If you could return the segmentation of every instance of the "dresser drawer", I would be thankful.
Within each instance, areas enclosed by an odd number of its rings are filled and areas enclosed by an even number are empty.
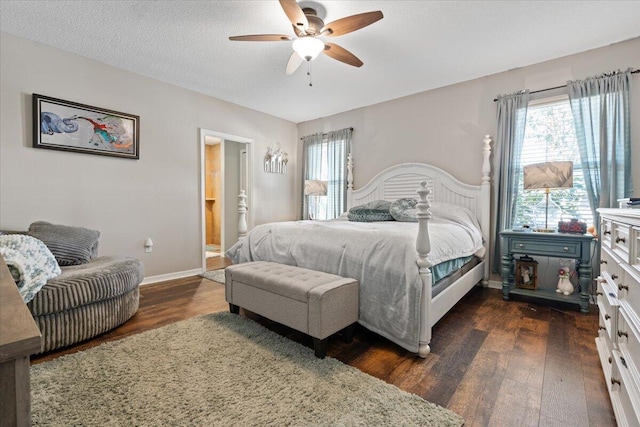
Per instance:
[[[635,315],[628,313],[623,304],[619,312],[617,329],[616,333],[617,337],[617,347],[614,343],[614,348],[619,350],[622,356],[623,366],[627,369],[632,378],[637,382],[640,388],[640,374],[638,370],[640,362],[640,334],[638,320]]]
[[[601,224],[601,228],[600,232],[602,236],[602,245],[609,248],[611,247],[612,221],[607,219],[602,219]]]
[[[599,326],[605,329],[600,329],[608,338],[611,342],[616,343],[617,331],[617,323],[619,303],[616,294],[610,284],[605,281],[598,281],[597,298],[597,303],[599,311]]]
[[[600,261],[601,265],[601,276],[609,282],[614,289],[614,291],[617,295],[618,289],[618,283],[621,281],[622,273],[620,265],[620,261],[611,253],[609,249],[603,247],[601,251],[601,257]]]
[[[636,313],[636,315],[640,315],[640,281],[630,267],[626,266],[620,268],[622,276],[620,280],[616,280],[617,284],[617,294],[620,301],[625,301],[630,311]]]
[[[580,243],[569,242],[559,243],[544,241],[520,241],[517,239],[512,239],[510,245],[510,252],[523,253],[531,255],[537,255],[567,257],[579,257],[581,253],[581,247]]]
[[[615,253],[619,255],[623,260],[625,262],[629,263],[629,249],[631,229],[630,225],[613,222],[612,226],[611,241],[611,247]]]
[[[612,403],[617,422],[619,426],[640,426],[640,398],[637,393],[637,385],[629,370],[626,366],[627,362],[619,351],[613,349],[613,360],[611,377],[608,384]]]
[[[638,274],[640,277],[640,227],[632,227],[631,231],[630,252],[630,265]]]
[[[611,385],[611,378],[613,358],[613,344],[608,338],[605,330],[600,330],[599,335],[595,340],[601,364],[607,385]]]

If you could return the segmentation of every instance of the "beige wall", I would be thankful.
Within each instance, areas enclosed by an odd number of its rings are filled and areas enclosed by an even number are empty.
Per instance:
[[[298,132],[301,136],[353,126],[354,183],[356,188],[363,185],[382,169],[401,162],[426,162],[436,165],[470,184],[481,184],[481,151],[483,134],[496,135],[496,108],[493,99],[499,94],[510,93],[527,88],[533,91],[565,84],[567,80],[581,79],[616,69],[640,68],[640,37],[632,40],[570,56],[509,71],[425,92],[315,120],[298,124]],[[633,180],[636,195],[640,194],[640,75],[634,75],[632,85],[632,150]]]
[[[297,129],[293,123],[78,56],[4,33],[0,33],[0,229],[25,229],[35,220],[93,228],[101,231],[100,255],[120,254],[138,257],[144,261],[147,277],[195,269],[201,267],[200,166],[199,128],[253,139],[254,158],[261,159],[268,145],[280,144],[287,152],[296,153]],[[32,148],[32,126],[31,97],[34,93],[128,113],[140,115],[140,160],[134,160]],[[293,201],[297,199],[296,162],[292,154],[288,175],[264,174],[260,162],[255,162],[253,170],[252,217],[255,224],[296,218],[298,212]],[[155,244],[152,254],[144,254],[143,242],[149,236]]]

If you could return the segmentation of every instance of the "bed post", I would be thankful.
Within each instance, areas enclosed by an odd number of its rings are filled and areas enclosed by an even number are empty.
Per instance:
[[[246,236],[248,227],[247,226],[246,213],[247,215],[247,205],[246,201],[247,197],[245,192],[246,191],[242,189],[238,197],[239,198],[238,211],[239,216],[238,223],[238,240],[242,239]]]
[[[431,264],[427,257],[430,251],[430,240],[429,236],[428,223],[432,215],[430,211],[430,204],[427,198],[431,191],[427,187],[427,181],[422,181],[418,190],[419,200],[417,204],[418,234],[416,239],[417,263],[422,284],[421,312],[422,314],[420,321],[420,335],[418,355],[424,359],[430,352],[431,328],[428,309],[431,305],[432,291],[432,274],[430,269]]]
[[[346,163],[347,171],[347,209],[352,208],[352,202],[353,180],[353,157],[351,153],[348,153],[347,158],[347,165]]]
[[[483,158],[482,173],[481,196],[481,226],[485,249],[485,256],[484,277],[482,281],[482,286],[487,287],[489,283],[490,267],[490,244],[491,240],[490,235],[490,217],[491,195],[491,180],[490,176],[491,172],[490,156],[491,152],[491,139],[489,135],[485,135],[483,142]]]

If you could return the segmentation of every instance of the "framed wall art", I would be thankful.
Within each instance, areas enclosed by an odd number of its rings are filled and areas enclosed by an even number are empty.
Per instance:
[[[44,96],[33,93],[33,147],[103,155],[135,159],[139,159],[139,116],[119,112],[63,100]]]

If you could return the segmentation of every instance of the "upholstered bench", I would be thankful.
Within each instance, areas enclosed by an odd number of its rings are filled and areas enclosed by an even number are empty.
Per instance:
[[[345,338],[350,342],[352,338],[359,311],[359,285],[357,280],[293,266],[261,261],[233,265],[225,268],[225,294],[231,313],[239,313],[240,307],[307,334],[313,338],[315,355],[320,358],[326,357],[327,341],[329,336],[344,329]]]

